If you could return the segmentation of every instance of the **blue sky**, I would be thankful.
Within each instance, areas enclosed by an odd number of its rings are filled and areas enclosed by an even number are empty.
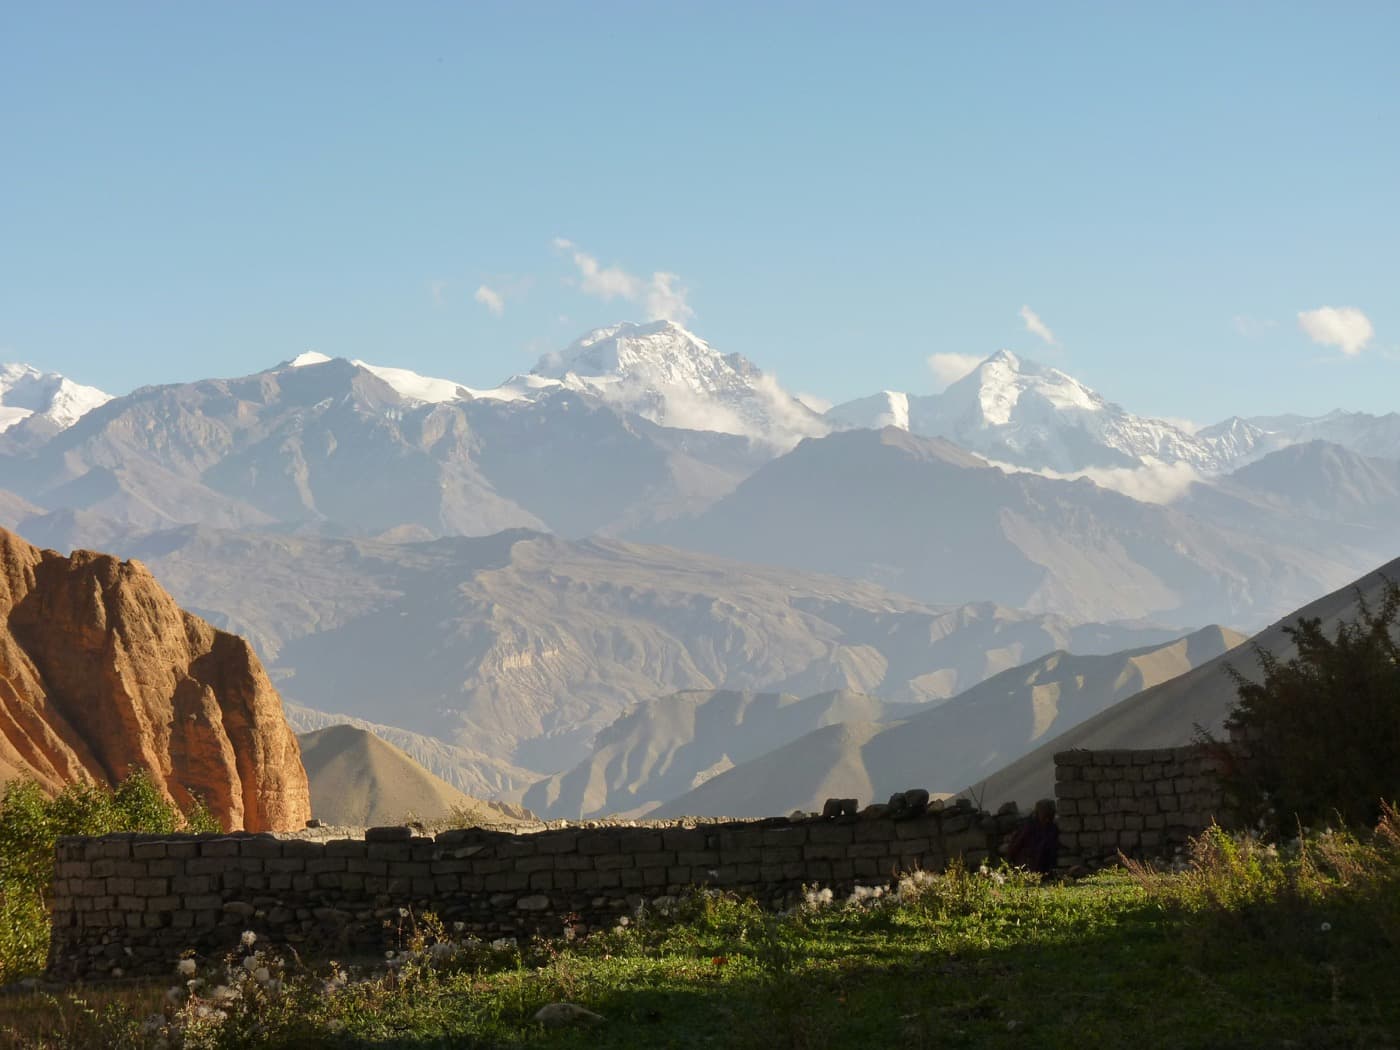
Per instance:
[[[931,355],[984,355],[1004,346],[1063,368],[1135,411],[1210,421],[1233,412],[1400,410],[1400,5],[1391,3],[1085,4],[596,4],[7,4],[0,16],[0,352],[120,393],[139,384],[251,372],[311,348],[490,386],[596,324],[670,311],[722,350],[744,352],[792,389],[839,401],[888,387],[926,393],[938,386]],[[1055,344],[1026,329],[1023,306],[1041,320]],[[1360,313],[1309,315],[1310,337],[1298,315],[1328,306]]]

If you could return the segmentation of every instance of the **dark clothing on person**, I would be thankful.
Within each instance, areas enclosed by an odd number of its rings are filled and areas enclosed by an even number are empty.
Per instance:
[[[1058,863],[1059,841],[1058,825],[1052,820],[1047,821],[1032,815],[1017,829],[1008,845],[1007,858],[1013,864],[1044,875],[1054,874]]]

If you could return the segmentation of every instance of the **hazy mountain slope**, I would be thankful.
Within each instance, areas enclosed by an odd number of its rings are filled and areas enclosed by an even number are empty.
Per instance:
[[[906,700],[941,699],[1004,668],[1056,648],[1073,645],[1115,648],[1164,637],[1161,627],[1076,627],[1060,617],[1022,613],[988,605],[937,610],[868,584],[730,562],[705,555],[606,541],[574,543],[523,532],[409,544],[239,533],[187,527],[124,541],[118,549],[147,563],[180,598],[222,625],[235,626],[253,640],[289,700],[440,738],[545,775],[583,761],[593,735],[636,703],[683,689],[751,689],[811,694],[840,688]]]
[[[1400,549],[1400,533],[1393,524],[1400,516],[1400,460],[1372,459],[1338,445],[1317,441],[1292,445],[1269,454],[1232,473],[1191,485],[1175,505],[1192,515],[1238,530],[1323,551],[1343,548],[1370,553],[1372,561],[1393,557]]]
[[[499,494],[525,509],[559,535],[574,538],[639,526],[702,509],[728,492],[773,455],[771,449],[732,435],[663,427],[638,416],[621,414],[599,399],[571,390],[548,391],[530,403],[483,400],[459,407],[474,433],[473,463]]]
[[[284,706],[288,724],[297,734],[302,735],[335,726],[347,725],[370,733],[401,751],[430,773],[464,794],[484,799],[515,798],[537,779],[535,775],[508,762],[419,733],[342,714],[323,712],[287,701]]]
[[[878,723],[849,721],[824,726],[755,760],[742,764],[647,813],[648,818],[667,819],[689,815],[719,815],[751,818],[790,812],[794,809],[819,812],[825,798],[856,798],[862,806],[881,795],[872,778],[872,770],[863,759],[864,748],[888,728]],[[906,783],[900,788],[921,787],[923,783]]]
[[[1386,459],[1400,459],[1400,413],[1392,412],[1379,416],[1367,413],[1337,410],[1320,417],[1305,417],[1293,415],[1249,418],[1245,423],[1263,433],[1270,444],[1301,443],[1319,440],[1343,446],[1363,456]]]
[[[568,390],[560,382],[522,397],[473,396],[467,388],[399,370],[309,354],[254,376],[147,388],[110,402],[35,446],[0,441],[0,485],[55,511],[78,510],[148,530],[187,522],[232,527],[277,525],[338,535],[369,535],[412,529],[422,538],[445,534],[484,535],[509,527],[547,528],[572,536],[643,524],[701,508],[725,493],[773,453],[743,437],[668,429],[620,411],[592,393]]]
[[[332,360],[300,367],[286,366],[243,378],[146,388],[107,403],[27,457],[10,457],[0,467],[15,489],[50,508],[84,508],[147,527],[189,520],[219,524],[328,523],[352,532],[374,532],[410,523],[437,532],[488,532],[512,525],[539,525],[537,518],[499,496],[470,464],[471,431],[453,409],[410,402],[378,376],[345,360]]]
[[[310,787],[312,815],[326,824],[346,826],[372,826],[400,823],[410,818],[428,823],[454,814],[476,814],[486,824],[514,820],[514,813],[489,802],[472,798],[424,769],[405,753],[365,730],[340,724],[297,736]]]
[[[1230,665],[1249,675],[1258,671],[1252,648],[1257,645],[1285,661],[1296,653],[1282,627],[1294,625],[1299,617],[1320,618],[1329,634],[1337,621],[1356,617],[1356,590],[1374,602],[1384,586],[1384,579],[1400,580],[1400,558],[1375,571],[1292,612],[1250,639],[1248,646],[1226,654],[1169,681],[1132,696],[1045,743],[986,779],[977,789],[990,804],[1012,799],[1025,803],[1050,794],[1054,782],[1053,754],[1070,748],[1138,748],[1176,746],[1191,742],[1197,724],[1219,734],[1237,693],[1226,669]]]
[[[911,705],[893,704],[860,694],[843,691],[825,693],[803,699],[787,694],[711,690],[682,692],[641,704],[596,735],[589,758],[571,770],[536,783],[523,795],[523,803],[542,816],[572,818],[644,812],[695,787],[712,777],[788,743],[817,727],[845,721],[884,721],[910,709]]]
[[[1151,616],[1186,624],[1212,621],[1255,624],[1355,574],[1364,556],[1343,547],[1323,555],[1304,548],[1219,527],[1168,507],[1141,503],[1083,481],[1069,482],[995,469],[953,445],[889,428],[882,431],[849,431],[806,442],[763,467],[705,513],[643,532],[651,540],[755,562],[782,565],[870,580],[930,602],[955,603],[982,598],[1032,610],[1052,610],[1089,621]]]
[[[983,772],[995,770],[1044,739],[1147,687],[1169,680],[1241,643],[1244,636],[1213,626],[1167,644],[1106,655],[1077,655],[1059,651],[999,674],[934,708],[918,710],[891,724],[872,729],[870,719],[851,724],[845,734],[833,728],[818,729],[780,749],[729,770],[657,808],[653,815],[708,814],[758,815],[767,806],[770,812],[819,809],[825,798],[835,796],[881,801],[897,790],[920,786],[938,792],[956,792]],[[756,785],[763,785],[763,796],[751,795]]]
[[[1400,537],[1393,525],[1400,514],[1400,459],[1375,459],[1329,442],[1313,441],[1287,447],[1239,469],[1221,481],[1233,489],[1244,489],[1270,499],[1288,514],[1328,521],[1389,527],[1386,533],[1399,544]]]

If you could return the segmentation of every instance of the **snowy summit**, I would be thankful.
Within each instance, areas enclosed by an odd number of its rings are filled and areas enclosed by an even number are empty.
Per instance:
[[[625,323],[599,328],[585,335],[561,353],[545,355],[531,375],[556,381],[564,387],[591,393],[617,407],[669,427],[730,433],[785,449],[807,436],[819,436],[831,430],[829,423],[779,386],[777,381],[739,354],[721,354],[694,333],[669,320],[643,324]]]
[[[111,400],[112,396],[96,388],[78,384],[60,374],[42,372],[28,364],[8,363],[0,366],[0,432],[34,416],[47,420],[59,429],[70,427],[88,412]]]

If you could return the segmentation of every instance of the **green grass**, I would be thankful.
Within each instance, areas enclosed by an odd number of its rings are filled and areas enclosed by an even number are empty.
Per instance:
[[[235,958],[183,1005],[163,1001],[169,981],[90,992],[80,1005],[65,996],[0,1000],[0,1020],[15,1046],[164,1046],[409,1048],[516,1047],[630,1048],[1015,1047],[1400,1047],[1400,827],[1392,819],[1389,832],[1365,843],[1342,836],[1285,854],[1213,833],[1202,837],[1186,872],[1117,871],[1072,885],[1042,886],[1021,876],[956,872],[911,880],[898,900],[807,908],[779,918],[731,896],[696,894],[670,916],[646,915],[624,928],[572,942],[539,940],[518,948],[453,944],[451,935],[427,918],[401,964],[326,989],[327,969],[260,955],[272,971],[258,980]],[[607,1018],[595,1026],[546,1030],[531,1019],[541,1005],[575,1002]],[[213,985],[240,980],[218,1022],[190,1020],[210,1006]],[[179,1037],[140,1032],[142,1020],[187,1022]]]

